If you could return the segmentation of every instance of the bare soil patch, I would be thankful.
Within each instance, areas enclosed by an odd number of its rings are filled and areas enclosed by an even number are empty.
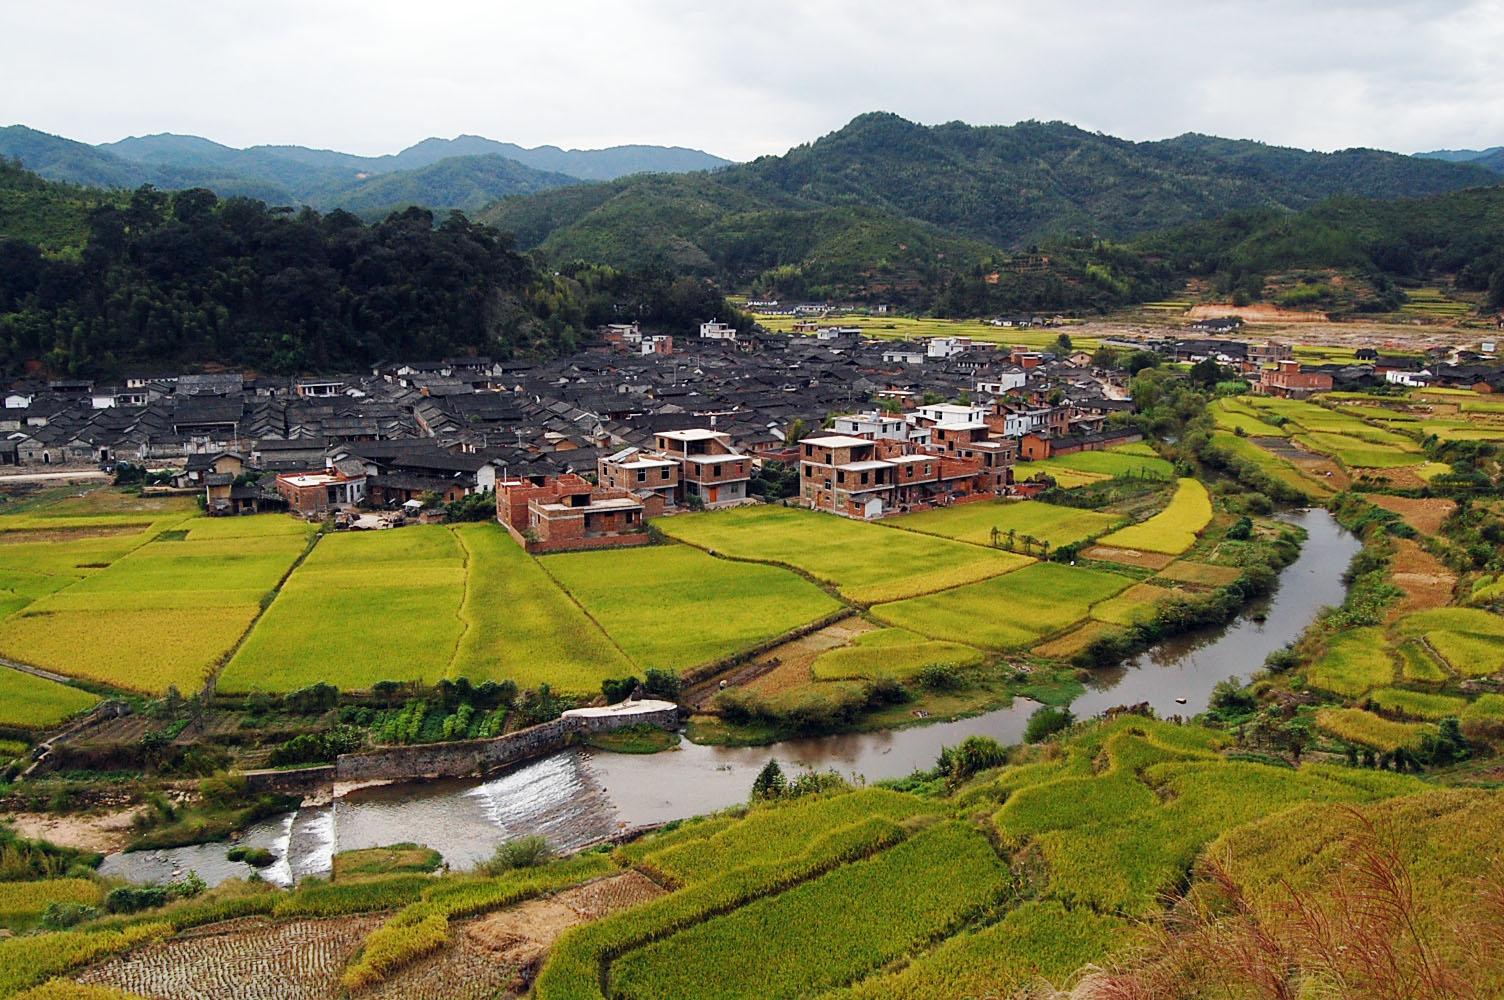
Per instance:
[[[1163,569],[1175,560],[1175,556],[1102,545],[1097,545],[1089,548],[1082,553],[1085,558],[1090,559],[1114,562],[1157,570]]]
[[[30,839],[42,839],[61,846],[89,852],[112,853],[123,849],[132,838],[131,824],[141,807],[93,815],[61,815],[46,813],[15,813],[4,816],[4,821],[20,835]]]
[[[1186,315],[1189,320],[1196,320],[1235,316],[1249,323],[1318,324],[1330,322],[1326,313],[1293,310],[1266,304],[1238,306],[1230,304],[1210,304],[1193,306]]]
[[[465,926],[462,933],[465,939],[491,955],[494,961],[526,968],[540,964],[555,940],[564,932],[577,924],[597,919],[663,895],[665,890],[639,872],[629,871],[486,916]]]
[[[1380,495],[1370,496],[1371,503],[1399,515],[1412,527],[1424,535],[1433,535],[1439,532],[1443,521],[1455,511],[1455,502],[1447,499],[1425,499]]]
[[[1391,619],[1415,611],[1441,607],[1450,604],[1456,583],[1456,576],[1433,556],[1411,539],[1395,539],[1396,548],[1390,580],[1405,592],[1405,596],[1391,611]]]

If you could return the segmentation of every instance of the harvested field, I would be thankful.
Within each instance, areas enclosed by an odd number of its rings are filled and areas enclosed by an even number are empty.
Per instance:
[[[103,963],[78,976],[80,982],[110,986],[161,1000],[336,1000],[344,994],[339,984],[341,971],[364,937],[383,922],[381,915],[274,923],[257,918],[215,925]]]
[[[1163,569],[1158,576],[1164,579],[1212,587],[1224,586],[1238,579],[1241,573],[1236,567],[1219,566],[1182,560],[1171,564]]]
[[[1391,612],[1395,615],[1446,606],[1451,602],[1456,583],[1456,576],[1434,556],[1412,539],[1395,539],[1396,550],[1390,580],[1405,592],[1405,596]]]
[[[1040,656],[1052,658],[1069,658],[1084,649],[1093,642],[1100,638],[1122,632],[1121,628],[1106,622],[1092,620],[1085,623],[1076,629],[1033,648],[1032,652]]]
[[[1161,570],[1174,561],[1175,557],[1171,555],[1103,545],[1097,545],[1084,550],[1082,556],[1087,559],[1105,561],[1157,570]]]
[[[1424,535],[1434,535],[1439,532],[1442,524],[1456,509],[1455,501],[1445,499],[1423,499],[1383,495],[1370,495],[1369,500],[1375,505],[1399,515],[1412,527]]]
[[[543,898],[529,901],[475,921],[466,926],[462,936],[491,955],[494,961],[526,967],[542,959],[560,934],[579,923],[597,919],[662,896],[666,891],[637,871],[629,871]]]
[[[757,658],[750,666],[725,677],[729,685],[741,685],[763,694],[774,694],[808,684],[813,680],[812,668],[816,659],[826,652],[850,645],[853,640],[879,627],[860,617],[853,616],[780,646]],[[716,689],[713,685],[707,692],[707,699],[715,693]]]

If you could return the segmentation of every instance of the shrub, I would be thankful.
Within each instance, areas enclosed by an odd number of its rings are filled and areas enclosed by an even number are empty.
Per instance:
[[[681,688],[681,680],[679,675],[676,671],[650,668],[645,673],[645,678],[643,684],[644,690],[648,695],[670,701],[677,701]]]
[[[101,913],[97,907],[75,902],[60,902],[56,901],[46,905],[41,918],[41,924],[44,929],[57,931],[70,928],[84,921],[96,918]]]
[[[234,862],[243,862],[255,868],[266,868],[275,862],[276,856],[267,848],[237,846],[230,848],[226,855],[227,860]]]
[[[952,690],[961,686],[961,679],[958,671],[954,664],[944,663],[936,663],[924,667],[917,673],[917,681],[922,688],[932,691]]]
[[[1006,763],[1008,750],[996,740],[986,736],[974,735],[966,738],[955,748],[943,747],[937,762],[937,771],[953,784],[961,782],[982,771]]]
[[[1068,708],[1057,708],[1049,706],[1043,706],[1032,713],[1026,725],[1024,740],[1029,743],[1041,742],[1051,736],[1066,729],[1076,720]]]
[[[606,679],[602,681],[601,688],[603,695],[608,703],[613,704],[623,701],[633,693],[640,683],[637,677],[630,676],[622,679]]]
[[[480,867],[486,874],[497,875],[517,869],[534,867],[544,864],[553,858],[554,852],[545,837],[534,835],[530,835],[508,841],[498,846],[489,860]]]

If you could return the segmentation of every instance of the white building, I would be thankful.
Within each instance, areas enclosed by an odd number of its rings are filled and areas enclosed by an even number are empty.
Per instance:
[[[737,339],[737,333],[734,327],[715,320],[700,324],[699,336],[705,339],[733,341]]]
[[[978,394],[994,396],[1000,396],[1014,390],[1023,388],[1027,383],[1027,372],[1020,368],[1014,368],[994,373],[976,381],[975,388]]]
[[[963,352],[972,346],[972,340],[968,337],[952,336],[954,337],[938,337],[930,338],[927,342],[927,356],[931,358],[944,359]]]

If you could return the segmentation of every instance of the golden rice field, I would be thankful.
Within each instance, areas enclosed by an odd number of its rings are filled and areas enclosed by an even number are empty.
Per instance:
[[[1102,537],[1100,543],[1108,546],[1177,556],[1191,547],[1200,533],[1210,522],[1212,514],[1211,499],[1204,484],[1195,479],[1183,478],[1178,481],[1175,494],[1165,509],[1144,521],[1118,530]]]
[[[0,624],[0,655],[61,673],[147,693],[161,693],[171,688],[190,693],[200,688],[260,613],[261,605],[308,547],[308,529],[295,534],[259,529],[247,537],[192,539],[192,521],[183,521],[188,530],[167,531],[119,556],[109,565],[25,606]]]
[[[903,601],[874,606],[871,613],[881,621],[935,639],[1003,650],[1035,645],[1040,639],[1088,616],[1092,607],[1131,586],[1132,579],[1108,572],[1045,562],[985,581]]]
[[[461,610],[466,580],[465,552],[450,528],[434,525],[387,531],[336,534],[323,537],[278,594],[220,676],[219,687],[227,692],[292,690],[319,679],[345,689],[363,690],[382,680],[435,682],[445,676],[462,634]]]
[[[1123,517],[1111,513],[1066,507],[1030,500],[1001,500],[970,503],[918,512],[885,519],[882,524],[985,546],[1008,546],[1011,541],[1014,551],[1022,551],[1025,538],[1047,542],[1052,548],[1070,544],[1108,532],[1122,522]]]

